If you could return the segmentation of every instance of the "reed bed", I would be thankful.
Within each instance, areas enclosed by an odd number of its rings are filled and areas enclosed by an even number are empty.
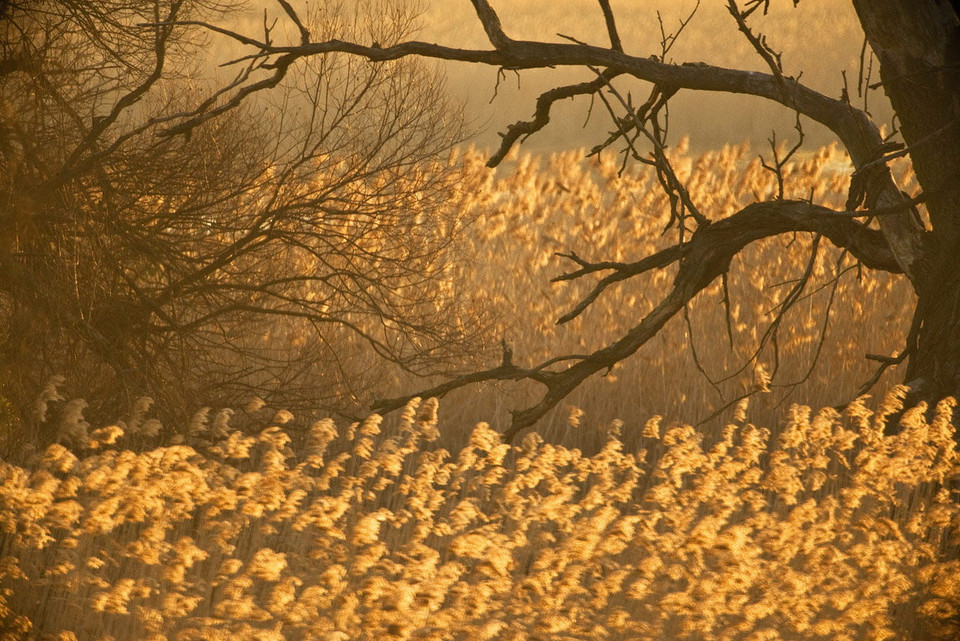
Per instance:
[[[960,523],[960,507],[950,490],[960,479],[951,400],[941,403],[927,420],[923,407],[904,413],[899,435],[884,434],[886,419],[901,409],[902,389],[896,389],[875,410],[859,400],[842,413],[795,406],[777,438],[739,416],[711,439],[686,426],[667,426],[656,416],[643,427],[639,450],[625,447],[619,422],[606,427],[600,448],[592,456],[529,433],[519,445],[506,445],[486,423],[477,424],[459,452],[438,447],[437,401],[414,401],[393,421],[373,416],[341,430],[327,419],[302,430],[290,413],[261,409],[262,431],[233,430],[229,412],[200,412],[169,446],[148,446],[154,435],[143,415],[87,433],[73,425],[69,445],[51,445],[23,466],[0,463],[0,617],[3,639],[287,640],[294,639],[714,639],[718,640],[952,638],[957,632],[960,567],[951,535]]]

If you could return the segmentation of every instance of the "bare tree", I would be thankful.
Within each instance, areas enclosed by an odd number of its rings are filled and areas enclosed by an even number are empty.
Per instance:
[[[201,29],[173,23],[220,19],[231,4],[212,1],[113,0],[93,3],[64,1],[4,3],[0,21],[0,339],[3,360],[0,393],[24,407],[50,374],[65,374],[95,406],[112,413],[140,395],[153,395],[169,412],[185,411],[201,402],[235,403],[254,393],[289,407],[340,409],[364,393],[371,356],[412,372],[434,372],[472,344],[454,292],[437,285],[447,266],[447,250],[464,221],[444,204],[453,177],[439,159],[461,136],[459,121],[446,109],[441,87],[422,64],[403,62],[374,65],[353,56],[318,57],[278,82],[271,69],[260,86],[277,87],[264,101],[248,100],[222,117],[214,99],[199,105],[205,122],[178,133],[173,126],[198,108],[196,97],[211,91],[210,70],[195,62],[210,41]],[[332,37],[356,37],[373,29],[385,37],[408,38],[414,17],[397,11],[382,23],[366,24],[361,15],[322,9],[296,26]],[[243,61],[228,90],[241,92],[270,66],[258,58]],[[265,23],[263,39],[270,43],[272,25]]]
[[[299,39],[282,45],[208,23],[200,25],[246,45],[279,80],[296,61],[345,52],[380,64],[409,57],[478,63],[515,71],[568,66],[592,70],[594,80],[553,88],[538,97],[533,119],[509,125],[489,166],[496,166],[514,145],[546,127],[556,101],[579,95],[595,96],[608,108],[616,128],[613,134],[594,148],[594,153],[619,142],[627,159],[652,164],[672,203],[676,245],[632,262],[593,262],[570,253],[575,268],[559,280],[597,278],[593,291],[558,322],[569,321],[617,283],[646,272],[676,266],[677,274],[670,292],[618,340],[589,355],[561,356],[529,368],[516,365],[506,345],[500,366],[455,379],[419,394],[440,395],[464,385],[487,380],[534,380],[545,388],[539,403],[514,413],[508,437],[533,424],[586,378],[633,354],[716,279],[725,279],[732,260],[746,245],[774,235],[803,232],[825,239],[866,268],[904,275],[919,296],[914,319],[901,353],[897,357],[867,356],[880,362],[878,374],[861,392],[875,382],[884,369],[908,359],[905,376],[914,400],[931,401],[960,392],[960,225],[956,222],[960,204],[960,21],[957,4],[933,0],[853,0],[868,43],[880,64],[882,86],[892,102],[900,128],[887,138],[865,110],[854,105],[847,89],[837,99],[817,92],[785,73],[779,52],[753,25],[753,17],[770,9],[769,0],[727,0],[732,29],[748,40],[768,71],[760,72],[724,68],[704,62],[671,63],[666,54],[674,34],[665,38],[662,52],[625,52],[610,0],[597,0],[610,43],[596,46],[565,35],[559,42],[518,40],[509,36],[490,1],[470,0],[492,47],[474,50],[413,40],[367,42],[317,38],[299,28]],[[779,198],[750,205],[720,220],[698,207],[673,172],[666,154],[665,111],[672,97],[682,91],[731,92],[773,102],[829,128],[848,151],[853,165],[846,211],[837,211],[807,200],[783,199],[781,156],[768,166],[782,179]],[[904,195],[892,177],[888,161],[908,155],[923,191],[915,199]],[[225,91],[218,109],[227,110],[263,86],[248,84]],[[645,82],[649,97],[638,106],[618,82]],[[209,116],[198,112],[172,130],[184,132]],[[289,2],[278,0],[284,14],[297,26],[302,22]],[[802,276],[787,301],[797,301],[808,281]],[[388,410],[402,405],[406,398],[382,402],[377,409]]]

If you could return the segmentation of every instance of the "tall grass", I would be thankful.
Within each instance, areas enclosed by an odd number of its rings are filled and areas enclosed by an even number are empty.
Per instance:
[[[927,421],[922,407],[905,413],[902,434],[884,435],[885,418],[901,406],[894,393],[874,410],[857,401],[844,414],[795,406],[778,438],[740,418],[707,440],[688,426],[668,427],[655,417],[642,428],[641,449],[627,448],[612,423],[592,457],[529,433],[520,445],[507,446],[487,424],[476,425],[462,450],[451,452],[438,447],[437,402],[412,403],[392,422],[373,416],[344,430],[320,420],[291,448],[290,413],[281,413],[253,436],[230,429],[228,413],[184,427],[182,444],[131,451],[124,446],[143,438],[135,424],[112,425],[74,443],[79,455],[58,444],[49,447],[24,467],[0,463],[0,617],[3,639],[234,639],[638,639],[935,639],[957,634],[960,564],[945,553],[957,543],[948,536],[960,523],[960,507],[947,488],[959,479],[956,434],[948,419],[955,404],[944,401]]]

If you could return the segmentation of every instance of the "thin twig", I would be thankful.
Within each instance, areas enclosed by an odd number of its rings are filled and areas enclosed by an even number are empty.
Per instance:
[[[612,49],[623,53],[623,46],[618,32],[614,15],[610,6],[609,0],[598,0],[603,13]]]

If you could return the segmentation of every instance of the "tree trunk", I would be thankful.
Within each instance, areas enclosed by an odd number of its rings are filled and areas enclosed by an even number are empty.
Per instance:
[[[944,0],[852,0],[868,40],[880,63],[881,80],[898,118],[903,138],[908,147],[917,179],[927,198],[926,205],[932,227],[924,241],[926,255],[915,282],[919,299],[910,343],[911,355],[905,379],[917,400],[935,401],[945,396],[960,396],[960,20],[957,2]]]

